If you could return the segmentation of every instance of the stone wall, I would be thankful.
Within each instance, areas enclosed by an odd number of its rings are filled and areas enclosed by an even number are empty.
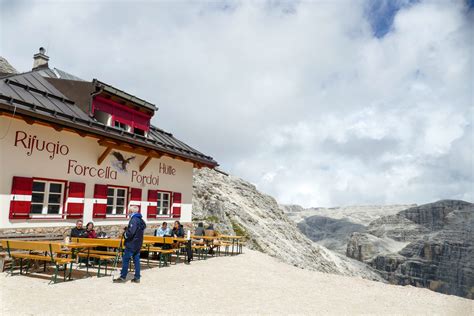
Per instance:
[[[49,227],[27,228],[4,229],[0,229],[0,238],[23,238],[34,239],[40,237],[49,236],[60,239],[61,236],[63,238],[70,235],[70,231],[74,226],[64,228],[66,227]],[[95,226],[95,230],[97,233],[101,231],[106,232],[108,236],[113,237],[111,238],[120,236],[121,232],[123,231],[124,225],[108,225],[100,226]],[[149,235],[153,234],[154,230],[162,224],[158,224],[148,224],[146,229],[145,234]],[[192,230],[194,229],[192,223],[183,223],[185,231],[189,229]]]

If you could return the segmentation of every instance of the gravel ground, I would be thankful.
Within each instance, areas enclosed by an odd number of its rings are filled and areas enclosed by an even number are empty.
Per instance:
[[[110,277],[100,278],[92,277],[48,286],[48,280],[36,277],[15,276],[11,277],[4,273],[0,275],[0,315],[67,315],[94,314],[109,315],[126,314],[130,315],[175,314],[286,314],[352,314],[443,315],[474,315],[474,301],[454,296],[444,295],[420,288],[396,286],[360,279],[304,270],[282,263],[273,258],[255,251],[245,250],[244,254],[239,256],[212,258],[204,261],[196,261],[189,265],[180,264],[166,268],[153,268],[142,271],[142,279],[140,284],[127,283],[123,284],[113,284]]]

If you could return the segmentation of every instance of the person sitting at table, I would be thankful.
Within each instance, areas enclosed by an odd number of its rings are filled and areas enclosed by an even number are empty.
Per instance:
[[[95,232],[94,228],[94,224],[92,222],[88,222],[86,226],[86,230],[87,238],[97,238],[96,232]]]
[[[161,226],[157,229],[154,232],[154,236],[161,237],[167,237],[171,236],[171,231],[168,227],[168,226],[167,222],[163,222]],[[156,247],[160,247],[163,249],[170,249],[170,245],[163,243],[154,243],[155,248]],[[162,254],[158,253],[157,259],[159,259],[161,255]]]
[[[211,222],[206,229],[204,231],[204,236],[212,236],[210,237],[216,236],[218,235],[214,228],[213,224]]]
[[[170,230],[167,226],[167,222],[163,222],[161,227],[155,230],[155,236],[163,237],[166,236],[170,236],[171,234]]]
[[[174,237],[178,237],[182,238],[185,236],[184,232],[183,225],[181,225],[179,221],[175,221],[174,224],[174,226],[172,232],[172,236]],[[191,264],[190,263],[193,258],[193,254],[191,244],[191,240],[187,240],[186,244],[187,264]]]
[[[76,223],[76,227],[75,227],[71,230],[70,237],[87,238],[87,236],[86,229],[83,228],[83,224],[82,220],[77,220]]]
[[[209,223],[208,228],[207,226],[206,230],[214,230],[214,224],[213,223]]]
[[[204,231],[204,236],[213,237],[217,237],[218,235],[217,231],[214,228],[213,224],[212,223],[208,225],[208,226]],[[218,247],[219,246],[219,242],[216,240],[209,240],[208,244],[209,248],[209,254],[214,254],[214,248]]]
[[[171,232],[171,235],[174,237],[184,237],[184,231],[183,227],[180,223],[179,221],[175,221],[174,224],[173,228]]]
[[[198,226],[195,231],[195,236],[204,236],[204,227],[203,222],[200,222],[199,221]]]

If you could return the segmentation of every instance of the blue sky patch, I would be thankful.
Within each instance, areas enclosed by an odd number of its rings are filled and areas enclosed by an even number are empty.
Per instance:
[[[407,7],[414,4],[419,2],[419,0],[368,0],[366,10],[366,15],[369,22],[372,28],[373,34],[376,38],[381,38],[387,34],[392,28],[394,18],[398,11],[402,8]]]

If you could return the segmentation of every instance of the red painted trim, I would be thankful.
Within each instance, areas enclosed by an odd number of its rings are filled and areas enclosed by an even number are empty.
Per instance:
[[[66,218],[71,219],[81,219],[84,217],[85,199],[86,184],[82,182],[69,181],[67,184],[67,196],[65,204],[66,212]],[[80,198],[84,199],[84,203],[77,203],[73,202],[67,203],[67,198],[71,198],[69,197],[76,198]],[[71,192],[71,186],[77,186],[74,188],[77,189],[79,185],[81,191]],[[73,195],[79,195],[77,196],[70,196]]]
[[[148,190],[147,193],[147,203],[148,201],[147,210],[147,218],[156,218],[157,214],[157,206],[154,206],[150,205],[150,202],[154,202],[157,198],[157,190]]]
[[[175,194],[176,195],[178,196],[179,194],[179,201],[176,201],[176,203],[179,203],[180,205],[181,206],[172,207],[171,213],[173,218],[181,218],[182,198],[182,193],[180,192],[173,192],[173,201],[171,202],[175,203]]]
[[[32,196],[33,178],[27,177],[13,176],[11,184],[11,195],[25,195]],[[12,198],[10,202],[9,215],[9,220],[18,219],[29,219],[29,215],[31,210],[31,201],[17,201]]]
[[[111,100],[100,96],[96,96],[93,101],[97,100],[97,101],[106,103],[112,106],[117,107],[121,109],[133,113],[131,114],[136,114],[145,118],[150,119],[151,119],[152,115],[148,115],[144,113],[137,110],[132,109],[119,103],[115,102]]]
[[[105,218],[106,210],[106,204],[100,203],[99,204],[97,200],[107,198],[107,185],[103,184],[94,184],[94,191],[93,196],[94,200],[93,207],[93,218]]]
[[[94,112],[99,110],[112,115],[113,125],[115,125],[115,121],[117,121],[130,126],[134,129],[138,128],[147,132],[150,128],[150,123],[152,115],[150,114],[143,113],[138,110],[123,105],[105,98],[101,97],[97,97],[93,99],[94,108]]]

